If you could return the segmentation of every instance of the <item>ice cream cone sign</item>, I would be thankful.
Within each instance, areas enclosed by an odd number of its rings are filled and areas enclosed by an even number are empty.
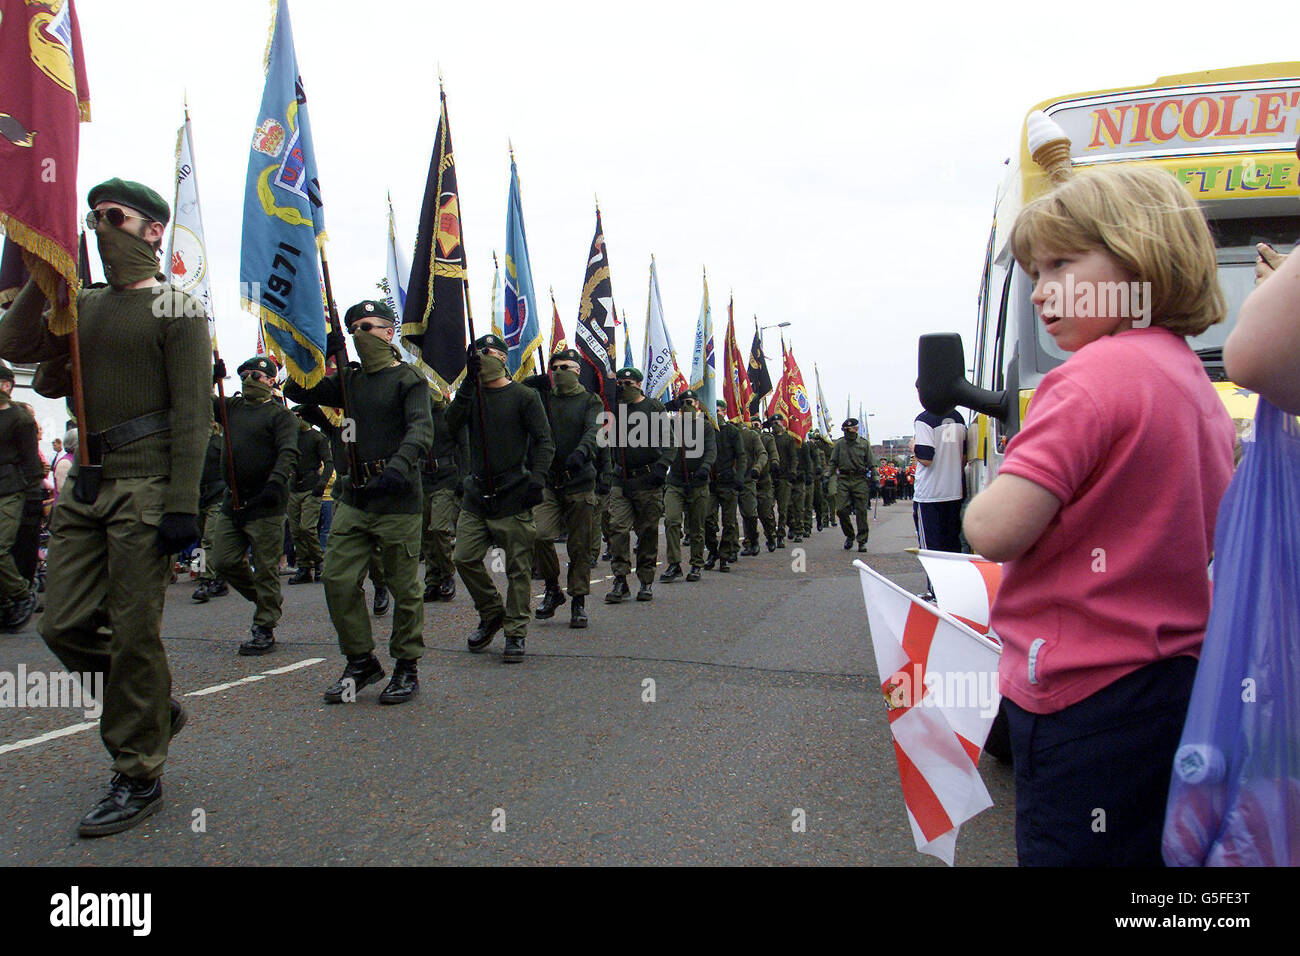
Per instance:
[[[1072,171],[1070,155],[1071,143],[1069,138],[1061,127],[1042,111],[1033,111],[1027,118],[1027,138],[1029,150],[1034,161],[1042,168],[1053,183],[1058,184],[1068,179]]]

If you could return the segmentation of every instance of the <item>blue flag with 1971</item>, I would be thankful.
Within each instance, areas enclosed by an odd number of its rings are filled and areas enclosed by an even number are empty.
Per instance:
[[[511,177],[508,203],[502,326],[503,338],[507,346],[507,371],[517,381],[534,373],[534,353],[541,345],[540,325],[537,317],[530,262],[524,226],[519,182],[516,165],[511,156]]]
[[[266,83],[251,144],[245,189],[240,273],[242,305],[257,316],[268,348],[283,362],[291,378],[308,388],[324,376],[326,327],[318,251],[325,238],[324,219],[306,101],[297,66],[286,0],[278,0],[265,61]]]

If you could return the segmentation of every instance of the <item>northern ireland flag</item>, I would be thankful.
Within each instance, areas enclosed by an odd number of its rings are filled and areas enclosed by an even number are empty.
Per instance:
[[[990,627],[990,611],[1002,578],[1002,565],[977,555],[917,549],[907,549],[916,553],[929,578],[936,601],[940,608],[977,632],[1001,644],[1000,640]]]
[[[952,866],[959,825],[993,804],[976,766],[1000,702],[997,678],[999,646],[884,578],[860,561],[853,562],[859,573],[872,641],[910,825],[918,851],[936,856]]]

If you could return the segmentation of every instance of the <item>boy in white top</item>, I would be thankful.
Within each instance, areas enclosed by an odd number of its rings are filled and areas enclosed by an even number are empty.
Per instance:
[[[964,496],[964,467],[967,430],[961,415],[953,408],[940,416],[924,411],[915,420],[915,455],[917,463],[914,488],[913,509],[920,547],[924,549],[960,552],[961,507]]]

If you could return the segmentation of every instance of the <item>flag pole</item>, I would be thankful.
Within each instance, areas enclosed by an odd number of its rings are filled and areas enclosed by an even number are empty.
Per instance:
[[[482,381],[476,377],[474,386],[477,399],[478,415],[480,426],[480,443],[487,480],[489,497],[495,499],[495,487],[486,438],[486,423]],[[476,338],[473,320],[468,279],[468,259],[463,230],[463,219],[458,208],[457,216],[460,229],[460,245],[463,268],[462,290],[471,349]],[[441,73],[439,68],[439,82],[440,104],[443,117],[447,117],[447,126],[449,130],[449,119]]]
[[[222,431],[227,465],[226,476],[232,499],[232,506],[237,512],[240,508],[239,495],[235,478],[236,472],[233,449],[228,420],[228,413],[224,388],[224,378],[215,381],[218,398],[218,416]],[[215,332],[215,314],[208,317],[212,324],[212,348],[214,369],[221,361],[220,354]],[[185,122],[182,135],[190,142],[190,118],[186,93],[183,100]],[[176,223],[175,217],[172,222],[172,240],[169,244],[169,249],[173,249]],[[175,212],[179,198],[179,176],[173,206]],[[196,199],[198,195],[197,178],[194,183]],[[191,149],[191,164],[196,166],[193,153]]]
[[[333,292],[326,252],[323,244],[319,251],[330,329],[342,337],[343,333]],[[343,412],[345,421],[351,419],[347,387],[344,370],[347,366],[346,344],[343,349],[332,356],[335,360]],[[345,440],[343,444],[347,450],[349,468],[354,490],[356,490],[360,472],[356,456],[355,442]]]

